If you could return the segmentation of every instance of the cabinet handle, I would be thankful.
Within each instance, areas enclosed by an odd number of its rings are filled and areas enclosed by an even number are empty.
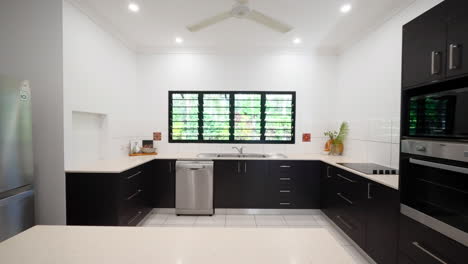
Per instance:
[[[129,225],[139,217],[142,213],[142,211],[140,211],[126,223],[128,224],[126,225]]]
[[[292,191],[288,190],[280,190],[280,193],[289,193]]]
[[[244,172],[247,173],[247,162],[244,162]]]
[[[289,181],[292,179],[290,178],[280,178],[280,181]]]
[[[280,205],[292,205],[289,203],[280,203]]]
[[[137,196],[143,191],[139,189],[140,190],[138,190],[133,194],[127,198],[127,200],[131,200]]]
[[[238,174],[242,173],[241,172],[241,166],[239,160],[238,162]]]
[[[327,166],[327,178],[332,178],[332,175],[331,177],[329,171],[331,167],[329,166]]]
[[[138,172],[126,178],[128,180],[129,180],[141,174],[143,172],[141,171]]]
[[[460,53],[457,53],[458,55],[455,63],[455,50],[456,50],[460,49],[460,45],[454,44],[450,44],[449,49],[449,70],[455,70],[459,68]]]
[[[440,74],[440,58],[441,52],[433,51],[432,50],[431,57],[431,75],[435,75]],[[436,62],[436,59],[438,59],[438,62]]]
[[[356,183],[357,182],[346,177],[341,175],[342,174],[337,174],[337,176],[343,179],[352,183]]]
[[[351,201],[351,200],[347,198],[343,195],[341,193],[337,193],[338,196],[347,202],[351,205],[355,204]]]
[[[353,230],[352,226],[347,223],[341,216],[336,216],[337,219],[340,220],[341,223],[345,225],[348,229]]]
[[[443,264],[449,264],[443,260],[419,244],[419,243],[415,241],[411,243],[420,250],[422,251],[434,259]]]
[[[291,168],[291,166],[287,165],[281,165],[280,168]]]
[[[368,183],[368,188],[367,197],[369,200],[374,198],[371,196],[371,188],[372,184],[370,183]]]
[[[169,167],[169,173],[172,173],[172,162],[170,162],[168,163]]]

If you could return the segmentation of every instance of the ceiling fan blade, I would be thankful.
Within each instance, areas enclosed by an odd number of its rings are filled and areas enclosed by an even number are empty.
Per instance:
[[[228,11],[209,18],[201,21],[199,23],[187,26],[187,29],[192,32],[196,32],[201,30],[205,28],[215,24],[223,21],[231,17],[232,17],[231,11]]]
[[[253,21],[264,25],[274,30],[282,33],[286,33],[294,29],[290,26],[286,24],[255,10],[251,10],[251,11],[247,17],[246,15],[246,18]]]

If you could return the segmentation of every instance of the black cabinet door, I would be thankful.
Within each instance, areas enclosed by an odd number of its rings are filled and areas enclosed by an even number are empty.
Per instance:
[[[215,208],[238,208],[238,197],[244,195],[240,191],[240,187],[241,161],[216,161],[214,168],[214,202]]]
[[[403,28],[403,40],[402,63],[402,87],[407,87],[439,81],[444,79],[446,75],[446,38],[447,30],[445,1],[407,24]],[[380,66],[385,68],[385,65]]]
[[[468,1],[464,0],[449,0],[447,3],[448,16],[447,37],[447,76],[451,77],[468,74],[468,34]]]
[[[156,191],[155,196],[156,204],[158,208],[175,208],[175,160],[159,160],[155,162],[156,172],[156,188],[155,186]]]
[[[295,183],[296,195],[296,204],[295,208],[300,209],[316,209],[320,208],[320,162],[310,161],[305,162],[299,162],[297,169],[297,174]]]
[[[267,161],[241,161],[241,169],[243,172],[239,174],[239,179],[238,208],[265,208],[265,178],[267,171]]]
[[[366,245],[365,250],[370,257],[379,264],[393,264],[397,263],[398,247],[397,249],[398,233],[399,209],[399,195],[398,191],[376,183],[368,182],[368,199],[365,209],[367,221],[366,232]]]

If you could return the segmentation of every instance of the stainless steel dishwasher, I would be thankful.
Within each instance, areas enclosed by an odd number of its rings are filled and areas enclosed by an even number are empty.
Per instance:
[[[214,215],[213,204],[213,177],[214,161],[176,161],[176,215]]]

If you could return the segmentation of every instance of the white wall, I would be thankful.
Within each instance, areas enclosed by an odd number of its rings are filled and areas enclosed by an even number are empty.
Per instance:
[[[32,93],[34,164],[35,187],[36,193],[36,219],[38,224],[65,224],[65,192],[63,130],[62,56],[62,0],[2,0],[0,4],[0,72],[21,80],[26,79],[30,80]]]
[[[296,132],[297,136],[295,145],[245,145],[250,152],[318,153],[322,151],[324,142],[323,132],[328,128],[328,121],[331,114],[330,102],[331,90],[336,86],[335,73],[336,58],[311,54],[303,52],[265,51],[251,51],[245,52],[237,52],[231,51],[207,53],[203,52],[191,52],[168,54],[139,55],[137,64],[138,86],[141,91],[142,97],[150,99],[145,109],[146,121],[142,122],[142,135],[147,135],[150,139],[153,132],[163,132],[163,141],[157,143],[160,152],[204,152],[233,151],[230,144],[168,144],[168,90],[241,90],[264,91],[297,91],[297,110]],[[312,133],[312,143],[302,143],[302,132]]]
[[[144,102],[144,98],[137,96],[136,83],[136,54],[98,26],[88,17],[68,2],[64,2],[63,15],[64,20],[63,24],[64,58],[65,134],[65,167],[69,168],[80,163],[90,162],[96,159],[98,153],[102,153],[103,157],[110,159],[126,155],[128,151],[121,146],[127,145],[129,139],[138,134],[138,117],[142,114],[139,107]],[[106,118],[106,130],[97,126],[88,126],[86,122],[78,122],[73,125],[72,111],[98,114]],[[104,134],[100,144],[89,144],[89,137],[75,131],[81,130],[80,125],[86,126],[81,129],[88,129],[88,134]],[[73,147],[79,145],[87,147]]]
[[[361,160],[366,160],[398,168],[401,83],[402,26],[440,2],[442,0],[418,0],[409,7],[401,12],[354,45],[344,51],[339,58],[338,75],[338,85],[334,102],[335,110],[335,120],[348,120],[350,124],[350,136],[346,143],[346,155]]]

